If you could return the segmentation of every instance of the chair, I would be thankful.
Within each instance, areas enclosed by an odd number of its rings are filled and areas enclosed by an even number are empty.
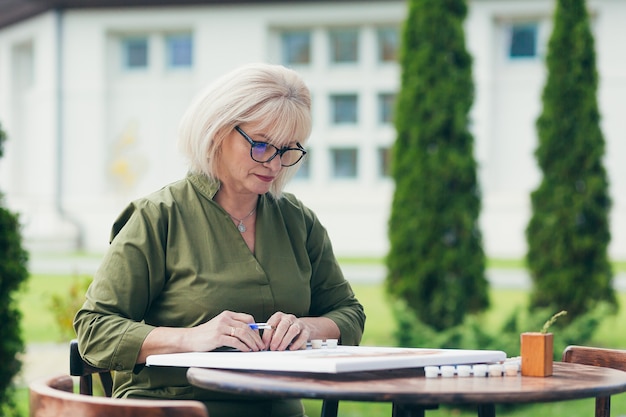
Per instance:
[[[617,369],[622,371],[626,371],[626,350],[611,349],[581,346],[569,346],[565,348],[562,357],[562,361],[566,362]],[[596,397],[595,417],[610,417],[610,396]]]
[[[93,395],[93,375],[97,374],[100,378],[103,390],[106,397],[111,397],[113,384],[110,370],[94,367],[85,362],[81,356],[78,349],[78,341],[75,339],[70,342],[70,375],[79,377],[79,388],[80,394],[91,396]],[[338,412],[338,401],[330,400],[324,400],[322,404],[321,416],[326,417],[336,417]],[[32,415],[29,417],[40,417],[37,415]]]
[[[83,360],[79,352],[77,339],[70,342],[70,375],[79,377],[79,386],[80,394],[87,395],[93,395],[93,375],[96,374],[99,376],[104,393],[106,397],[111,397],[113,385],[111,371],[107,369],[102,369],[93,367]]]
[[[118,399],[77,394],[73,393],[74,379],[68,375],[60,375],[38,380],[31,383],[29,387],[30,395],[30,417],[163,417],[208,417],[208,412],[202,402],[189,400],[155,400],[133,399]]]

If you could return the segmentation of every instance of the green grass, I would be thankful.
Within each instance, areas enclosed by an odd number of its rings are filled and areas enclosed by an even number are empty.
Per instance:
[[[61,334],[53,318],[49,305],[53,294],[67,294],[76,277],[60,275],[35,275],[29,279],[18,301],[23,314],[22,326],[25,343],[53,342],[61,340]],[[367,320],[362,345],[393,345],[394,321],[381,285],[363,284],[355,284],[353,289],[366,310]],[[498,414],[512,417],[536,415],[572,417],[586,417],[593,415],[594,403],[593,399],[556,403],[550,403],[499,409]],[[502,324],[502,320],[515,309],[526,304],[527,292],[522,290],[498,289],[491,291],[492,306],[483,319],[486,326],[497,328]],[[618,315],[607,318],[598,330],[595,340],[590,344],[620,348],[626,348],[626,333],[621,330],[626,319],[626,293],[619,293],[619,299],[622,309]],[[391,413],[391,405],[384,403],[340,402],[339,417],[389,417]],[[426,411],[427,417],[455,417],[476,416],[475,410],[443,407],[437,410]],[[612,397],[612,416],[626,415],[626,394]],[[320,414],[321,401],[313,400],[304,400],[308,416],[315,416]],[[18,391],[18,399],[23,415],[28,415],[28,397],[26,388]]]
[[[19,297],[19,304],[23,315],[22,320],[22,328],[24,340],[28,343],[56,342],[61,341],[61,333],[59,328],[55,321],[50,307],[52,296],[56,294],[64,296],[68,293],[70,287],[76,279],[76,277],[65,275],[34,275],[29,278],[22,292]]]

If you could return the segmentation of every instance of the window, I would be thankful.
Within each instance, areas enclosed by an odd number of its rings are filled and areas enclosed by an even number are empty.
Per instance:
[[[356,63],[358,60],[358,33],[357,29],[338,29],[329,31],[330,39],[331,63]]]
[[[392,93],[382,93],[378,95],[378,119],[379,123],[384,124],[389,124],[393,123],[393,116],[396,96]]]
[[[294,176],[295,179],[309,179],[311,175],[310,170],[310,159],[312,155],[311,149],[307,147],[307,153],[297,165],[298,170]]]
[[[346,94],[344,95],[331,95],[331,119],[333,124],[357,124],[357,94]]]
[[[392,153],[390,147],[379,147],[377,152],[378,166],[378,176],[382,178],[387,178],[391,176],[391,161]]]
[[[397,62],[397,57],[399,41],[399,30],[395,27],[385,27],[383,28],[379,28],[377,32],[378,48],[378,58],[379,62]]]
[[[538,25],[535,23],[525,23],[523,24],[513,24],[510,28],[510,41],[508,54],[510,58],[531,58],[537,56],[537,43]]]
[[[331,149],[332,174],[333,178],[357,178],[357,168],[358,150],[355,148],[349,147],[351,148],[339,148]]]
[[[125,69],[140,69],[147,68],[148,64],[148,41],[147,37],[131,37],[122,39],[122,56],[123,58],[122,63]]]
[[[292,64],[303,65],[310,64],[311,60],[311,34],[307,31],[292,31],[288,32],[283,32],[281,37],[282,43],[282,49],[283,61],[285,65],[294,65]]]
[[[166,60],[167,58],[166,66],[169,68],[191,68],[193,61],[193,42],[191,34],[177,34],[173,35],[168,35],[165,37],[166,49]]]

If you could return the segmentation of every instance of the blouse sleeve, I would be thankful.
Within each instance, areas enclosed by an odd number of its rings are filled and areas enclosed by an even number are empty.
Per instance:
[[[309,211],[307,218],[311,219],[307,242],[307,247],[312,267],[311,290],[311,302],[310,315],[315,316],[321,316],[329,318],[335,322],[340,329],[342,345],[358,345],[362,337],[366,318],[363,307],[357,299],[349,283],[345,278],[332,249],[332,245],[326,230],[321,224],[315,214]]]
[[[83,358],[93,366],[121,371],[131,371],[135,366],[137,357],[145,338],[155,327],[146,324],[142,321],[153,299],[160,293],[164,279],[164,252],[163,241],[166,230],[157,207],[146,202],[130,204],[118,218],[113,227],[110,247],[94,277],[86,295],[86,301],[75,317],[74,324]]]

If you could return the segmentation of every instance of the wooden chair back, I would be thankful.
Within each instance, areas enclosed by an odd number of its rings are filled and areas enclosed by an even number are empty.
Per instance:
[[[80,395],[73,392],[74,381],[70,375],[60,375],[35,381],[30,384],[30,417],[178,417],[182,416],[189,417],[208,417],[208,413],[204,405],[200,401],[182,400],[154,400],[132,399],[118,399],[99,396]]]
[[[93,395],[93,375],[98,375],[101,383],[104,394],[107,397],[112,397],[113,384],[111,371],[107,369],[95,368],[83,360],[79,352],[77,339],[70,342],[70,375],[79,377],[79,393],[85,395]]]
[[[626,350],[612,349],[582,346],[569,346],[565,348],[562,357],[562,361],[567,362],[593,366],[606,367],[626,371]],[[610,396],[596,397],[595,417],[610,417]]]

